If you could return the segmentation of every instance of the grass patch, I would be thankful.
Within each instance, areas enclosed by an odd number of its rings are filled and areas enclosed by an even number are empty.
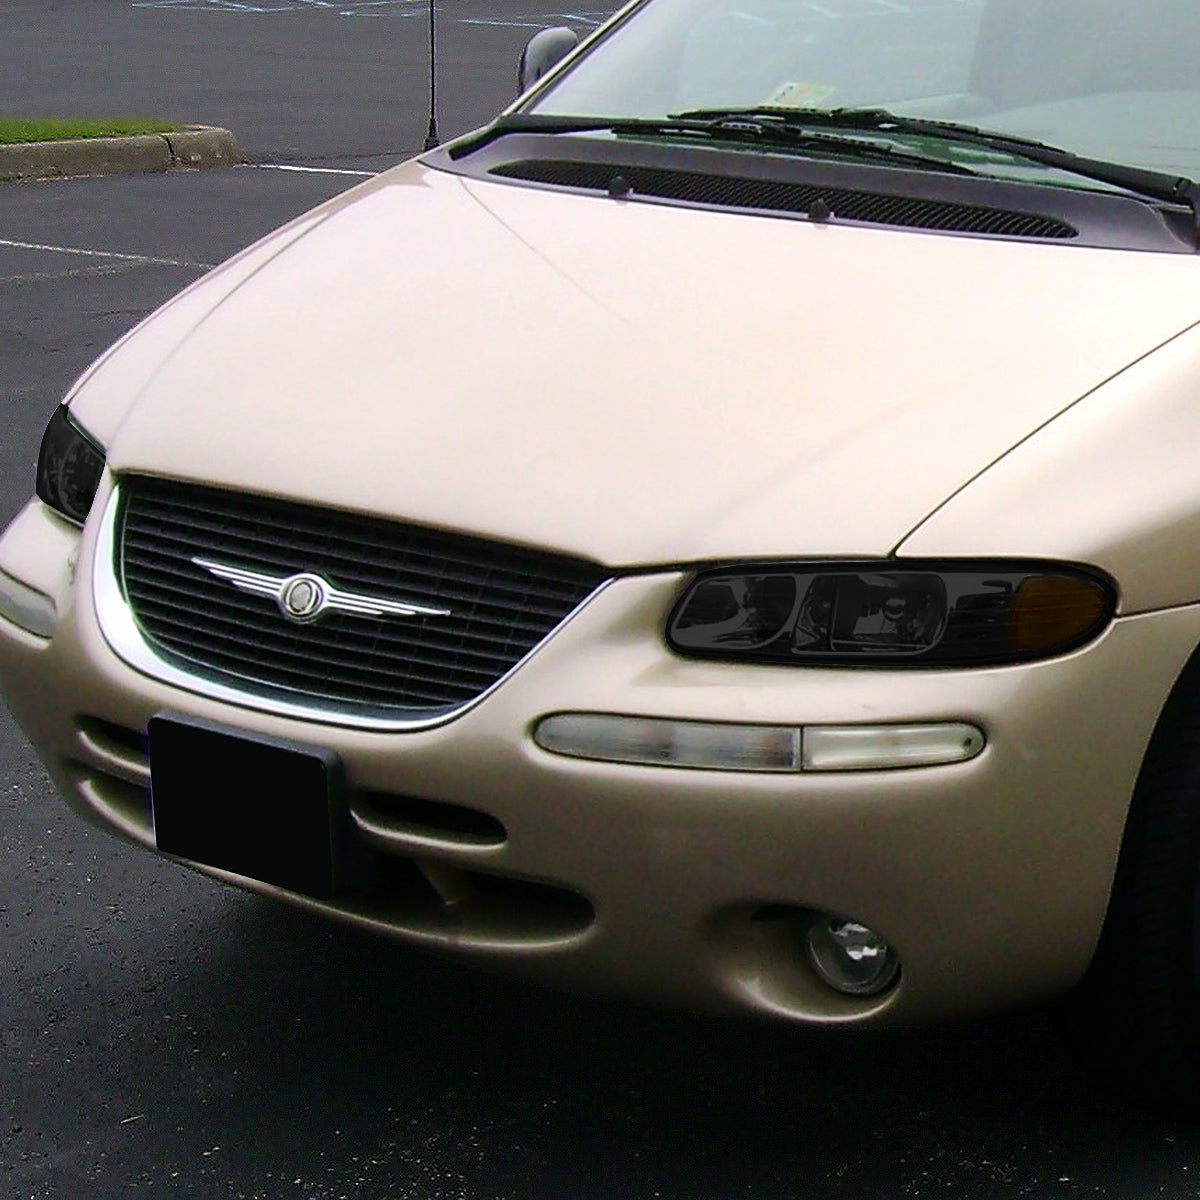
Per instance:
[[[175,132],[182,128],[180,125],[148,118],[33,118],[0,116],[0,144],[7,144],[153,133]]]

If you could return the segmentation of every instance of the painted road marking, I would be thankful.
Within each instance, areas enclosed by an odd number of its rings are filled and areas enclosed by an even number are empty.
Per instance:
[[[457,17],[458,24],[526,28],[544,28],[554,24],[578,25],[597,27],[612,14],[610,10],[584,13],[574,12],[560,12],[519,15],[507,18],[475,17]]]
[[[367,178],[373,178],[378,172],[332,168],[285,164],[251,164],[253,169],[292,172],[329,174]]]
[[[131,6],[143,8],[201,10],[251,14],[268,14],[299,11],[324,12],[330,15],[376,17],[417,17],[427,14],[427,0],[132,0]],[[802,0],[798,7],[810,17],[825,19],[891,14],[910,14],[982,7],[983,0],[856,0],[842,0],[840,8],[834,0]],[[595,26],[611,15],[614,9],[599,11],[551,11],[500,17],[450,17],[460,24],[507,26],[544,26],[555,22]]]
[[[425,17],[428,12],[428,0],[132,0],[131,7],[155,9],[196,10],[257,15],[302,11],[319,12],[346,17]],[[583,12],[554,11],[515,15],[507,18],[442,16],[462,24],[519,27],[542,27],[558,23],[597,26],[611,15],[613,9]]]
[[[427,11],[427,0],[257,0],[253,2],[246,0],[133,0],[132,7],[163,9],[201,10],[255,14],[271,14],[281,12],[310,11],[323,11],[340,16],[415,16]]]
[[[117,252],[4,239],[0,239],[0,247],[66,254],[115,260],[150,265],[156,265],[205,270],[211,269],[215,264],[195,262],[191,261]]]
[[[68,279],[77,279],[83,277],[107,276],[121,274],[138,269],[138,263],[118,262],[89,266],[73,267],[66,270],[34,272],[15,275],[0,276],[0,284],[23,284],[43,282],[52,282]]]

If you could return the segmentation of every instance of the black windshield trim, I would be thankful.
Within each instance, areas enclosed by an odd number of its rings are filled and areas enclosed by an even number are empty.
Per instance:
[[[1188,177],[1165,173],[1133,165],[1090,157],[1044,142],[964,123],[908,116],[877,107],[820,109],[768,107],[745,109],[699,109],[673,114],[668,118],[689,126],[696,123],[718,128],[737,123],[757,123],[780,132],[790,130],[799,136],[824,130],[848,133],[915,136],[997,151],[1019,161],[1041,165],[1129,191],[1152,200],[1187,206],[1192,215],[1195,242],[1200,246],[1200,185]]]
[[[939,171],[950,174],[973,175],[979,172],[942,158],[866,137],[857,137],[849,130],[803,128],[789,122],[737,117],[709,119],[597,119],[514,114],[501,117],[488,126],[448,147],[451,158],[464,158],[499,137],[515,132],[570,133],[605,132],[628,137],[638,136],[719,142],[763,149],[789,149],[805,152]]]
[[[908,199],[940,201],[1053,218],[1073,226],[1078,236],[1043,243],[1152,252],[1194,253],[1189,212],[1171,212],[1124,194],[981,176],[964,176],[855,162],[803,157],[770,148],[751,152],[703,142],[692,146],[639,138],[615,138],[602,132],[564,137],[557,134],[515,131],[481,141],[468,134],[473,144],[468,153],[455,155],[455,143],[421,156],[426,166],[495,184],[597,195],[593,192],[495,175],[494,170],[525,161],[583,161],[609,164],[615,176],[623,165],[723,174],[731,179],[796,182],[834,189],[874,191]],[[727,211],[729,207],[634,195],[622,198],[639,202]],[[752,214],[768,219],[808,220],[804,214],[755,210]],[[938,230],[937,236],[1000,238],[1004,235]]]

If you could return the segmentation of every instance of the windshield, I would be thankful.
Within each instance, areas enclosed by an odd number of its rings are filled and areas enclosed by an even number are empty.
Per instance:
[[[1200,165],[1200,0],[649,0],[523,110],[544,115],[657,118],[685,110],[776,107],[788,109],[876,106],[904,115],[958,122],[1043,141],[1087,156],[1196,177]]]

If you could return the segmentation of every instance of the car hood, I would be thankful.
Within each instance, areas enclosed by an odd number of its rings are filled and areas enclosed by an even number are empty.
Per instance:
[[[221,272],[189,294],[188,322],[176,316],[169,336],[154,337],[155,317],[120,349],[125,377],[139,380],[108,445],[113,470],[163,473],[558,548],[615,565],[752,557],[885,554],[947,497],[1072,403],[1200,318],[1200,274],[1192,257],[841,226],[619,201],[467,179],[411,163],[341,197],[223,283]],[[86,426],[89,388],[103,392],[103,365],[74,400]]]

